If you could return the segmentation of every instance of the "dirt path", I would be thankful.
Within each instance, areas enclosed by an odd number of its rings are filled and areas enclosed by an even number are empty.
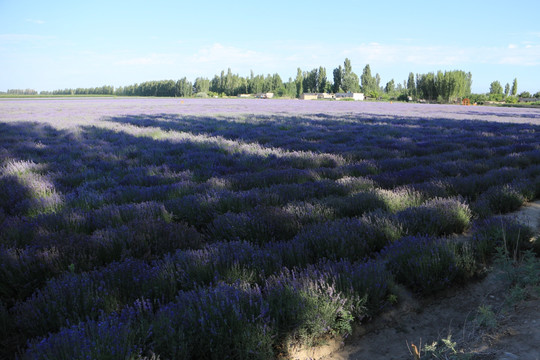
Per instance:
[[[478,314],[479,305],[491,306],[492,309],[500,309],[507,286],[496,273],[491,273],[481,281],[469,284],[461,288],[452,290],[433,299],[423,300],[416,300],[405,291],[401,294],[402,302],[398,308],[383,314],[372,322],[355,328],[354,335],[345,341],[345,345],[338,351],[323,358],[324,360],[405,359],[410,360],[415,358],[409,353],[407,344],[424,345],[452,335],[452,340],[460,344],[466,344],[467,350],[476,353],[473,359],[500,360],[507,359],[540,360],[540,298],[534,298],[521,302],[511,312],[498,314],[496,329],[488,332],[473,320]],[[526,205],[518,211],[507,216],[515,216],[521,221],[540,231],[540,201]]]

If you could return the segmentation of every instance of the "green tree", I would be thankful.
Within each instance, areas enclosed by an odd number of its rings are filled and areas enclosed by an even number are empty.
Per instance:
[[[303,92],[303,74],[300,68],[298,68],[297,71],[297,75],[295,80],[296,88],[296,96],[298,99]]]
[[[425,74],[417,74],[417,84],[416,89],[417,87],[418,98],[424,99],[430,101],[437,98],[435,83],[435,76],[433,72]]]
[[[374,78],[371,74],[371,70],[369,64],[366,64],[366,65],[363,70],[361,77],[361,84],[363,92],[367,95],[371,95],[373,92],[377,92],[376,78]]]
[[[385,90],[385,92],[390,95],[392,95],[395,91],[395,84],[394,79],[393,79],[386,83]]]
[[[410,71],[408,78],[406,86],[408,93],[409,96],[416,96],[415,75],[411,72]]]
[[[284,84],[285,89],[285,93],[284,95],[294,98],[296,95],[296,90],[297,92],[296,86],[296,82],[290,77],[288,82]]]
[[[275,73],[272,77],[272,91],[277,91],[275,90],[283,88],[283,83],[281,78],[279,74]]]
[[[188,97],[192,96],[193,89],[193,85],[184,77],[185,78],[180,79],[176,82],[175,95],[175,96],[180,97]]]
[[[494,95],[502,95],[503,93],[503,89],[499,81],[493,81],[490,85],[490,89],[489,94]]]
[[[352,71],[352,66],[350,61],[347,57],[344,62],[344,65],[341,86],[344,92],[359,92],[360,90],[359,79],[357,75]]]
[[[304,72],[303,75],[303,92],[308,93],[314,93],[318,91],[318,87],[317,83],[318,77],[318,69],[316,68],[308,72]]]
[[[507,96],[509,95],[510,91],[510,87],[509,83],[506,83],[504,90],[504,95]]]
[[[319,93],[323,93],[326,91],[327,83],[326,70],[324,67],[320,66],[318,70],[318,76],[317,83],[318,91]]]
[[[234,78],[232,72],[230,68],[229,67],[226,75],[223,81],[223,92],[229,96],[234,95]]]
[[[341,65],[339,67],[334,69],[333,72],[333,86],[332,90],[335,94],[336,93],[342,92],[342,83],[343,69]]]
[[[194,89],[195,93],[207,93],[210,89],[210,80],[206,78],[198,77],[197,77],[194,82]]]
[[[513,84],[511,90],[511,94],[512,96],[516,96],[517,94],[517,86],[518,86],[517,82],[517,78],[516,77],[513,81]]]

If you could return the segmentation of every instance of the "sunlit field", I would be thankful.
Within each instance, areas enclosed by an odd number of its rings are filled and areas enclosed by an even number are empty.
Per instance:
[[[498,234],[504,229],[504,245],[520,247],[529,230],[516,222],[496,217],[540,196],[540,109],[389,103],[284,100],[105,98],[71,99],[0,99],[0,358],[55,359],[236,359],[271,359],[286,356],[293,345],[315,346],[330,337],[350,334],[354,322],[368,321],[400,300],[395,289],[402,286],[421,298],[474,279],[503,240]],[[462,233],[473,234],[469,241],[459,240]]]

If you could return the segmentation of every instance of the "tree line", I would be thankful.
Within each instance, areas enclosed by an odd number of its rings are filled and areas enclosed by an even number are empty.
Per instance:
[[[365,67],[359,77],[353,70],[351,62],[347,57],[343,64],[332,70],[332,81],[328,78],[326,68],[321,66],[310,70],[303,70],[298,67],[296,77],[283,81],[279,74],[255,75],[252,70],[249,76],[245,77],[232,73],[230,68],[211,78],[197,77],[192,84],[186,77],[176,81],[172,80],[149,81],[130,85],[114,89],[108,86],[91,89],[68,89],[52,91],[53,95],[59,94],[64,95],[92,94],[128,96],[185,97],[198,96],[237,96],[241,94],[255,94],[271,92],[278,97],[299,97],[304,93],[364,92],[368,97],[380,99],[395,99],[406,100],[410,97],[417,99],[436,100],[447,102],[470,94],[471,74],[460,71],[451,71],[422,74],[410,74],[408,82],[397,83],[392,79],[383,88],[379,73],[372,75],[369,63]]]
[[[176,81],[172,80],[149,81],[116,88],[109,86],[90,88],[64,89],[50,92],[41,92],[42,95],[100,95],[178,97],[237,96],[241,94],[255,94],[272,92],[278,97],[299,97],[304,93],[320,93],[363,92],[367,97],[388,100],[423,100],[431,102],[447,103],[459,101],[463,98],[468,97],[483,100],[500,100],[517,96],[517,78],[511,87],[507,83],[504,89],[499,82],[495,81],[491,84],[489,93],[485,95],[471,94],[472,73],[459,70],[430,72],[423,74],[409,73],[408,79],[397,83],[393,78],[383,86],[379,73],[373,75],[369,64],[365,65],[360,77],[353,71],[351,62],[347,57],[343,64],[333,69],[330,81],[325,67],[320,66],[310,70],[297,69],[296,77],[283,81],[279,74],[255,75],[252,70],[249,76],[242,76],[232,73],[231,69],[224,70],[212,78],[198,77],[192,82],[185,77]],[[25,90],[8,90],[13,94],[32,94],[35,90],[27,89]],[[540,97],[540,92],[534,95]]]

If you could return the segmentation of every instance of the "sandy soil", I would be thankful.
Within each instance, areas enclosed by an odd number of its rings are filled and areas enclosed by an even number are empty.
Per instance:
[[[532,296],[511,308],[504,306],[504,296],[508,290],[508,285],[498,273],[492,272],[482,280],[468,284],[462,288],[454,289],[430,299],[416,299],[404,290],[399,295],[402,300],[400,305],[369,323],[357,327],[352,335],[342,343],[340,349],[329,355],[317,356],[316,351],[309,354],[309,358],[318,358],[326,360],[401,359],[415,359],[408,350],[412,343],[419,347],[452,335],[451,340],[457,342],[457,348],[475,354],[471,359],[494,360],[540,360],[540,298]],[[510,216],[514,216],[535,229],[540,230],[540,201],[529,204]],[[490,329],[480,325],[474,319],[478,317],[478,310],[481,305],[490,306],[496,316],[497,325]],[[295,359],[308,358],[305,353],[294,356]],[[334,343],[334,350],[340,343]],[[326,349],[324,353],[328,354],[330,350]]]

